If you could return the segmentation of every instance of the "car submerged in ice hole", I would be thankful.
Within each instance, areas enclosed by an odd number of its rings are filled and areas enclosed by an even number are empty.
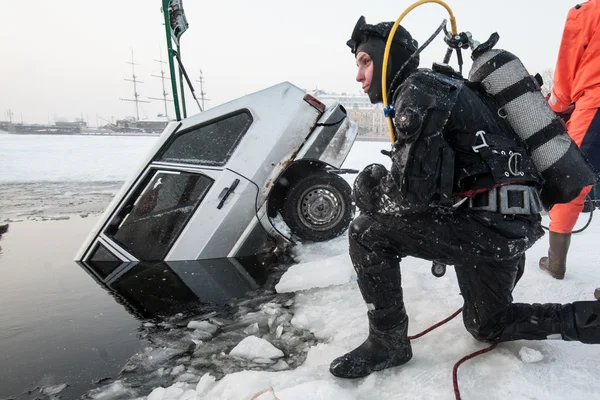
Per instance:
[[[178,121],[169,123],[142,163],[117,193],[76,255],[76,261],[102,262],[192,260],[246,256],[282,250],[297,239],[305,241],[325,241],[341,235],[347,228],[355,212],[349,184],[339,174],[345,172],[358,172],[340,169],[356,139],[357,125],[348,118],[343,106],[335,101],[325,104],[287,81]],[[283,220],[285,229],[277,229],[279,214]]]

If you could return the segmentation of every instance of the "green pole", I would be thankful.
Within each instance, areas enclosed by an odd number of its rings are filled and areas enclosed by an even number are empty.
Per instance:
[[[167,42],[169,65],[172,86],[174,107],[175,107],[176,120],[180,121],[181,119],[177,87],[175,69],[173,60],[174,54],[172,46],[171,29],[170,23],[169,4],[169,0],[163,0],[162,3],[163,12],[165,23],[166,36]]]
[[[184,118],[187,118],[187,112],[185,100],[185,95],[184,90],[185,90],[182,70],[179,67],[179,78],[181,94],[182,105],[182,109]],[[179,56],[180,63],[182,63],[182,61],[180,49],[180,45],[178,43],[177,48],[177,52]]]

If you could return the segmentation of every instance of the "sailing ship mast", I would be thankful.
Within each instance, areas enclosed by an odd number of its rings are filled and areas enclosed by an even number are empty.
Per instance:
[[[160,51],[159,56],[159,60],[153,60],[159,63],[161,68],[160,70],[160,75],[150,75],[161,79],[162,83],[162,92],[163,98],[148,97],[149,99],[156,100],[163,100],[164,104],[164,115],[168,120],[168,111],[167,102],[173,100],[167,99],[168,93],[166,92],[165,81],[170,79],[166,76],[166,72],[163,69],[163,65],[168,63],[162,60],[162,51]]]
[[[137,80],[137,76],[135,74],[135,65],[138,65],[134,61],[133,53],[133,49],[131,49],[131,62],[125,62],[132,65],[132,79],[125,78],[124,80],[133,82],[134,94],[134,99],[125,99],[121,98],[122,101],[130,101],[135,102],[136,110],[136,121],[140,121],[139,114],[139,103],[149,103],[149,101],[141,100],[139,98],[140,95],[137,91],[137,84],[145,82]]]
[[[206,98],[205,97],[206,93],[204,92],[203,87],[204,80],[203,77],[203,73],[201,69],[200,68],[200,72],[199,79],[195,81],[200,83],[200,96],[201,100],[202,110],[205,110],[205,100],[207,101],[211,100]]]

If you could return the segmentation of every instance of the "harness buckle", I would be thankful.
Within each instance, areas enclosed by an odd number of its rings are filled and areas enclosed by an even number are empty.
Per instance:
[[[508,185],[500,187],[498,198],[499,202],[500,210],[499,210],[501,214],[531,214],[531,203],[530,199],[531,195],[530,193],[531,189],[529,186],[519,185]],[[510,205],[511,200],[514,200],[511,202],[518,204],[522,204],[522,206],[516,205]],[[515,196],[521,196],[516,198]]]
[[[497,192],[497,188],[493,188],[486,192],[473,196],[469,197],[469,208],[479,211],[485,211],[496,212],[498,211]],[[476,199],[478,204],[480,203],[483,195],[487,195],[485,204],[481,205],[476,204]]]
[[[542,209],[541,201],[536,189],[534,187],[522,185],[506,185],[495,188],[483,193],[479,193],[470,197],[468,204],[469,208],[478,211],[498,212],[502,214],[524,214],[526,215],[539,213]]]

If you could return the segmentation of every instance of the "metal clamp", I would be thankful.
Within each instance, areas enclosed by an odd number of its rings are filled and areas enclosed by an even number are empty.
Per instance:
[[[469,197],[469,208],[478,211],[483,211],[498,212],[497,189],[498,188],[494,188],[484,193],[482,193],[479,195],[487,194],[487,204],[482,206],[478,206],[474,205],[474,200],[475,196]]]
[[[530,201],[530,187],[522,185],[507,185],[505,186],[501,186],[499,192],[500,214],[531,214]],[[509,192],[516,192],[521,194],[522,198],[522,202],[523,206],[509,206]]]
[[[522,185],[505,185],[474,196],[469,197],[469,208],[478,211],[498,212],[502,214],[524,214],[526,215],[539,213],[542,209],[541,201],[539,195],[534,187]],[[520,195],[519,206],[511,206],[509,201],[511,196]],[[482,196],[487,196],[486,204],[482,205],[476,205],[474,201],[475,198],[479,199],[486,198]]]

